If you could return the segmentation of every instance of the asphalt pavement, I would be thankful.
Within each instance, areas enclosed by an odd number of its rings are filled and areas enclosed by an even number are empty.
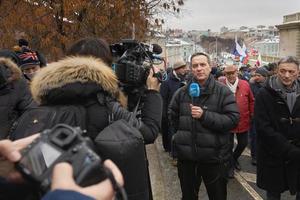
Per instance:
[[[172,164],[172,160],[168,153],[163,150],[161,136],[159,136],[154,144],[148,145],[146,146],[149,163],[149,167],[153,197],[154,200],[181,200],[181,193],[179,181],[177,174],[177,167]],[[265,192],[257,187],[255,183],[256,181],[256,167],[251,164],[251,160],[250,153],[248,147],[243,153],[239,160],[242,170],[235,173],[235,179],[228,179],[227,196],[227,200],[261,200],[265,199]],[[202,182],[200,189],[199,196],[199,200],[208,200],[204,184]],[[296,196],[292,197],[287,191],[282,196],[281,200],[294,200]]]

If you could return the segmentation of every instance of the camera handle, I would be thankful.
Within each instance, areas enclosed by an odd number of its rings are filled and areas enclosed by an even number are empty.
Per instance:
[[[111,171],[111,170],[104,166],[103,168],[105,173],[112,184],[113,188],[116,193],[116,199],[119,200],[126,200],[128,199],[127,196],[126,192],[124,188],[125,187],[120,186],[115,179]]]

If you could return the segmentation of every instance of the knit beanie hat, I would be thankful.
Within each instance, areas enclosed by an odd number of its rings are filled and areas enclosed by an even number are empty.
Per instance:
[[[255,73],[259,74],[265,77],[267,77],[269,74],[268,70],[264,67],[258,67],[260,68],[256,69]]]
[[[28,46],[29,43],[28,42],[26,39],[20,39],[18,40],[18,44],[20,47],[24,46]]]
[[[20,59],[20,65],[21,69],[23,69],[29,66],[34,65],[40,65],[40,61],[38,57],[36,52],[32,51],[26,51],[18,55]]]

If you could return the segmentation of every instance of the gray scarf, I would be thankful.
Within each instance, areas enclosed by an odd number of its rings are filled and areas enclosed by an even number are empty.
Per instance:
[[[299,95],[298,90],[299,92],[299,86],[297,81],[294,81],[293,86],[289,88],[285,87],[279,79],[278,77],[273,77],[276,79],[273,79],[272,83],[273,89],[274,89],[281,94],[281,95],[286,102],[288,106],[290,113],[292,113],[293,108],[295,104],[296,100]]]

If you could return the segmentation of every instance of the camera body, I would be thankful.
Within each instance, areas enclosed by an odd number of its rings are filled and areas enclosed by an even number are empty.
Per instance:
[[[102,163],[101,158],[95,153],[92,141],[88,138],[82,136],[83,131],[79,128],[74,128],[64,124],[58,124],[50,130],[48,129],[43,131],[37,139],[29,145],[21,152],[22,156],[21,160],[16,165],[17,169],[26,177],[31,180],[39,186],[40,186],[41,190],[45,192],[50,189],[52,172],[55,165],[60,162],[67,162],[71,164],[73,168],[73,176],[77,184],[81,186],[88,186],[99,182],[105,179],[106,175]]]

